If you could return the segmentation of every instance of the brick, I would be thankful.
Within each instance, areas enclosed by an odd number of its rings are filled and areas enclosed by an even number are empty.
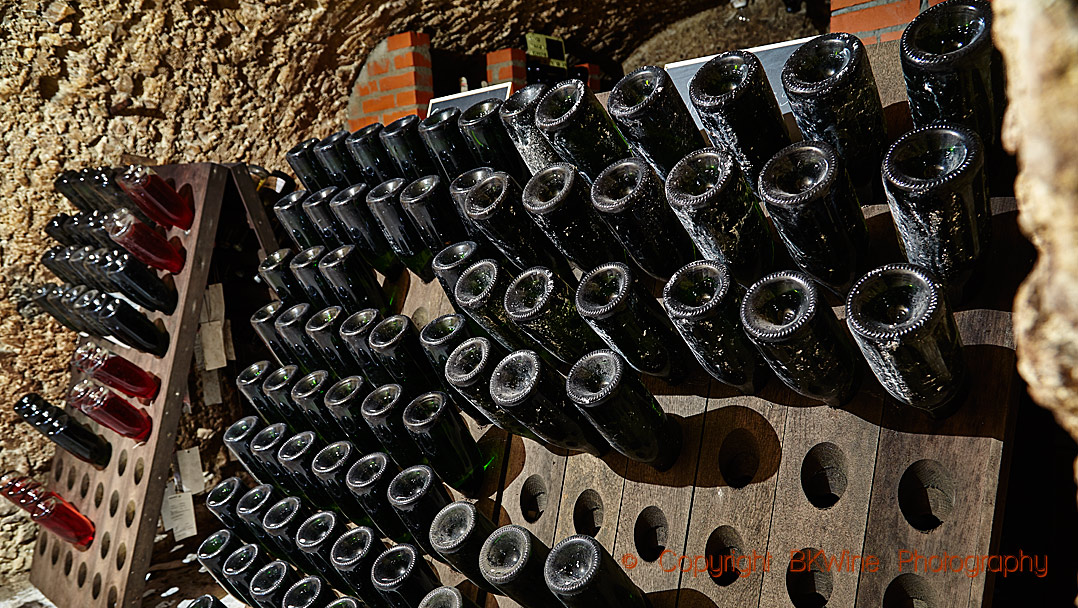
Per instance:
[[[907,23],[918,15],[920,7],[920,0],[900,0],[898,1],[831,16],[831,32],[864,32],[886,28]]]
[[[348,124],[349,130],[353,132],[375,123],[378,122],[378,117],[374,116],[359,117],[361,118],[349,119]]]
[[[387,47],[389,51],[412,47],[429,46],[430,42],[430,38],[428,34],[416,32],[407,32],[391,36],[386,39]]]
[[[831,8],[832,12],[845,8],[857,5],[866,3],[872,0],[831,0]]]
[[[903,33],[903,30],[895,30],[897,31],[887,32],[880,34],[879,39],[880,42],[886,42],[900,39]]]
[[[498,80],[502,82],[507,81],[526,78],[526,69],[522,66],[517,66],[512,65],[508,66],[502,67],[498,69]]]
[[[494,76],[495,72],[491,69],[488,68],[486,72],[486,79],[488,83],[493,83],[495,79]]]
[[[396,94],[396,106],[401,107],[413,105],[419,105],[426,106],[429,101],[433,98],[433,94],[428,91],[411,90]]]
[[[396,56],[393,61],[395,69],[402,69],[410,67],[422,67],[431,68],[431,61],[428,56],[418,52],[412,51]]]
[[[519,61],[523,61],[526,59],[524,49],[506,48],[486,54],[486,61],[488,65],[502,63],[515,60]]]
[[[356,94],[361,97],[365,97],[371,94],[377,92],[377,82],[373,81],[367,81],[369,82],[361,83],[357,82],[356,89]]]
[[[376,76],[384,74],[390,71],[390,61],[387,59],[380,61],[369,61],[366,65],[369,76]]]
[[[379,90],[383,92],[406,88],[428,88],[432,87],[431,75],[420,73],[415,71],[411,71],[406,73],[398,75],[384,77],[379,80]]]
[[[362,105],[362,111],[366,114],[380,112],[394,108],[396,105],[394,94],[390,94],[363,100]]]

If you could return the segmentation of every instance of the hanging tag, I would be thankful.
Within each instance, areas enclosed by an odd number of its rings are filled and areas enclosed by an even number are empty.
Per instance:
[[[199,452],[197,447],[176,451],[176,463],[182,486],[183,492],[200,493],[205,489],[205,482]]]

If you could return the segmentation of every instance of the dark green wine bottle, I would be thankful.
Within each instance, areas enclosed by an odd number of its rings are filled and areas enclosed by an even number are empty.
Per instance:
[[[274,536],[265,531],[262,521],[268,508],[284,497],[271,484],[260,484],[244,493],[236,504],[236,514],[243,524],[258,541],[264,547],[279,558],[283,559],[287,557],[287,546],[283,546]]]
[[[223,480],[210,489],[206,496],[205,503],[208,510],[227,528],[238,534],[246,542],[257,542],[257,540],[244,525],[236,513],[236,506],[246,489],[242,481],[237,477],[233,476]]]
[[[404,426],[402,414],[409,401],[398,384],[386,384],[375,389],[364,400],[361,406],[361,414],[379,441],[396,463],[402,467],[425,462],[425,457]]]
[[[562,160],[535,124],[536,110],[542,97],[549,89],[549,85],[536,83],[527,85],[514,93],[500,106],[499,115],[509,136],[532,176],[538,173],[548,166]]]
[[[330,201],[335,197],[339,190],[338,186],[332,186],[314,192],[303,200],[301,204],[301,209],[307,216],[319,236],[320,242],[325,246],[327,250],[342,246],[348,242],[345,229],[338,223],[329,206]]]
[[[253,453],[251,445],[254,437],[265,427],[263,422],[256,416],[247,416],[236,421],[226,429],[223,435],[223,442],[235,459],[239,460],[252,476],[260,481],[269,482],[274,472],[273,470],[268,470]]]
[[[351,353],[344,344],[340,336],[339,330],[346,314],[340,306],[331,306],[312,315],[305,325],[304,329],[309,338],[316,346],[320,355],[327,364],[327,371],[335,378],[343,377],[349,374],[359,373],[361,370]]]
[[[458,125],[458,120],[461,113],[460,109],[453,107],[447,107],[435,111],[420,122],[417,130],[430,155],[439,164],[441,176],[449,183],[461,174],[474,166],[473,158]]]
[[[365,181],[362,169],[351,155],[346,146],[347,140],[351,135],[349,131],[343,130],[332,134],[319,142],[314,148],[314,155],[332,183],[339,188],[343,188]]]
[[[537,437],[508,412],[500,408],[491,397],[489,389],[491,375],[496,365],[510,353],[495,342],[483,337],[477,337],[466,340],[453,351],[446,363],[445,374],[447,381],[463,398],[469,402],[496,426],[508,432],[539,441]]]
[[[389,504],[387,492],[389,484],[401,470],[385,452],[374,452],[361,457],[349,470],[346,477],[346,485],[370,516],[382,535],[398,542],[408,542],[412,537],[396,512]]]
[[[291,475],[296,486],[302,489],[303,496],[313,504],[322,505],[332,505],[333,501],[327,490],[313,473],[311,466],[314,457],[326,445],[311,431],[303,431],[286,440],[280,447],[277,457],[283,468]]]
[[[441,250],[434,258],[432,262],[432,269],[450,302],[456,306],[455,293],[456,284],[464,270],[480,259],[479,246],[476,242],[468,240],[456,243]]]
[[[382,230],[393,251],[405,266],[426,283],[433,279],[433,274],[430,269],[430,263],[433,255],[423,242],[412,223],[406,215],[400,204],[400,193],[408,183],[400,177],[385,181],[368,191],[366,202],[371,213]]]
[[[464,172],[449,183],[449,193],[453,202],[460,212],[464,222],[464,226],[470,240],[489,245],[487,238],[475,223],[466,214],[466,203],[467,197],[471,190],[481,182],[494,173],[494,169],[490,167],[477,167]]]
[[[383,311],[389,308],[386,295],[368,264],[354,245],[346,245],[326,253],[318,262],[318,269],[329,286],[336,302],[340,302],[344,309],[350,312],[371,308],[376,308]]]
[[[428,175],[413,181],[403,188],[400,196],[401,206],[416,229],[422,242],[433,253],[466,237],[464,223],[467,219],[451,200],[448,194],[445,179],[436,175]]]
[[[595,608],[599,606],[634,608],[651,608],[651,603],[643,591],[634,583],[600,543],[588,535],[575,535],[561,541],[550,551],[545,563],[544,574],[548,589],[568,608]]]
[[[303,303],[287,309],[278,315],[274,323],[274,327],[278,335],[291,351],[298,367],[308,373],[317,369],[325,369],[329,365],[322,357],[314,341],[307,335],[305,328],[312,311],[311,304]]]
[[[231,595],[242,601],[247,601],[246,592],[239,589],[223,574],[223,562],[236,550],[241,546],[241,542],[235,534],[225,528],[209,535],[200,545],[196,553],[196,557],[200,564],[207,570],[217,583]]]
[[[289,560],[298,568],[308,573],[314,573],[319,571],[319,566],[314,562],[303,552],[298,549],[295,544],[296,534],[300,525],[315,512],[301,499],[295,496],[290,496],[282,499],[268,508],[263,519],[263,528],[270,534],[274,536],[281,545],[288,548]]]
[[[302,210],[301,204],[310,194],[310,190],[298,190],[285,195],[273,206],[273,212],[290,237],[295,247],[299,250],[305,249],[322,244],[321,237],[306,214]]]
[[[331,549],[334,543],[348,528],[343,518],[334,512],[330,511],[319,511],[305,520],[298,528],[296,534],[296,545],[299,550],[307,555],[310,560],[319,566],[319,573],[333,586],[339,588],[347,588],[347,581],[337,571],[333,566],[331,560]]]
[[[283,467],[277,459],[277,452],[291,434],[287,427],[283,424],[274,424],[263,428],[251,438],[250,447],[253,456],[267,473],[267,481],[289,495],[302,495],[302,489],[297,486],[292,477]]]
[[[477,445],[457,411],[454,404],[446,393],[434,391],[416,397],[404,410],[402,414],[405,428],[443,480],[450,486],[467,495],[476,495],[483,481],[485,461]]]
[[[330,178],[316,158],[314,151],[320,140],[316,138],[311,138],[298,143],[286,153],[286,160],[306,189],[312,191],[327,187],[332,185]]]
[[[546,586],[543,570],[550,549],[527,529],[519,525],[508,525],[495,530],[484,542],[480,550],[479,566],[482,576],[503,594],[513,600],[530,608],[564,608],[560,602]]]
[[[370,332],[369,343],[380,363],[401,387],[408,387],[408,394],[413,395],[426,388],[431,388],[443,385],[441,379],[432,366],[419,340],[418,332],[410,318],[404,315],[394,315],[381,321]]]
[[[315,575],[310,575],[297,582],[286,592],[282,601],[281,608],[325,608],[338,597],[325,579]]]
[[[268,255],[260,264],[258,268],[258,273],[261,278],[273,291],[279,300],[288,306],[292,306],[307,301],[307,295],[291,270],[290,265],[294,257],[294,252],[287,248],[282,248]]]
[[[276,332],[274,323],[278,315],[285,310],[285,304],[279,300],[275,300],[255,311],[250,318],[251,326],[277,362],[281,365],[294,364],[293,356],[290,350]]]
[[[379,132],[379,137],[395,166],[399,175],[410,180],[437,172],[437,166],[431,158],[418,133],[419,117],[414,114],[409,114],[392,122]]]
[[[441,480],[431,467],[424,465],[416,465],[403,470],[391,480],[387,490],[389,502],[411,534],[414,542],[432,557],[441,560],[441,556],[435,552],[429,538],[430,523],[438,512],[453,500]]]
[[[335,540],[330,551],[330,559],[334,568],[347,583],[344,588],[354,594],[365,602],[372,608],[381,608],[385,606],[384,600],[374,587],[370,574],[374,561],[387,547],[370,527],[360,526],[346,531]]]
[[[503,302],[506,313],[512,322],[526,335],[563,363],[570,364],[586,353],[602,346],[603,342],[576,312],[573,302],[573,290],[549,269],[541,267],[533,267],[520,274],[508,287]]]
[[[552,87],[542,98],[537,106],[535,123],[562,159],[574,165],[590,180],[595,180],[601,171],[615,161],[630,156],[630,151],[626,141],[592,91],[580,80],[573,79],[561,82]]]
[[[360,455],[351,441],[339,441],[328,445],[316,454],[312,462],[312,471],[326,489],[341,512],[352,522],[357,525],[373,525],[372,520],[353,495],[348,489],[345,482],[347,472],[358,459]]]
[[[392,378],[382,366],[370,345],[368,340],[370,332],[382,319],[381,315],[377,309],[366,309],[350,315],[340,326],[340,335],[359,365],[363,375],[373,387],[392,382]]]
[[[339,303],[328,281],[319,271],[319,262],[324,256],[327,250],[325,247],[317,246],[303,250],[293,258],[288,266],[296,278],[306,296],[305,300],[310,303],[316,311]]]
[[[419,604],[418,608],[479,608],[474,602],[464,597],[459,590],[454,587],[444,586],[440,586],[430,591]]]
[[[502,267],[493,259],[484,259],[473,264],[463,272],[457,282],[454,293],[455,300],[468,316],[502,346],[510,351],[529,343],[510,318],[504,306],[506,291],[512,279],[507,270]]]
[[[362,169],[366,184],[372,188],[382,182],[401,175],[381,140],[380,134],[385,129],[381,123],[375,123],[355,131],[346,141],[346,145],[353,158]]]
[[[225,576],[237,590],[241,592],[251,605],[255,604],[253,597],[250,592],[250,582],[255,573],[272,561],[263,548],[256,544],[247,544],[242,546],[227,557],[222,565],[222,570]]]
[[[273,403],[265,395],[261,389],[265,379],[274,367],[267,359],[255,363],[243,369],[237,377],[236,384],[241,394],[248,400],[258,413],[262,420],[268,424],[285,421],[283,416]]]
[[[740,316],[746,332],[780,380],[796,392],[835,407],[845,402],[852,396],[860,380],[861,365],[856,348],[838,322],[831,308],[822,301],[811,278],[797,271],[785,271],[771,274],[759,280],[749,288],[742,302]]]
[[[291,392],[296,382],[302,375],[298,367],[293,365],[289,365],[278,369],[267,375],[262,387],[263,392],[285,419],[288,427],[296,431],[311,428],[311,424],[301,409],[291,398]]]
[[[371,568],[371,577],[375,588],[383,597],[390,608],[414,608],[432,590],[439,586],[439,581],[432,568],[423,560],[415,546],[408,544],[401,544],[387,550],[377,557]]]
[[[367,184],[356,184],[337,193],[328,206],[346,232],[352,244],[358,248],[361,255],[371,267],[390,279],[396,279],[404,268],[396,256],[366,204],[366,198],[369,188]]]
[[[483,577],[479,566],[481,550],[484,542],[496,530],[496,525],[486,516],[478,511],[473,503],[464,500],[454,502],[441,509],[431,522],[429,534],[431,544],[447,563],[463,574],[477,586],[486,592],[501,595],[501,592]]]
[[[458,120],[458,125],[466,143],[471,151],[475,161],[473,165],[488,166],[507,173],[519,180],[526,180],[530,175],[500,117],[500,112],[503,102],[496,98],[488,98],[472,105],[462,112]]]
[[[280,608],[284,595],[290,587],[300,580],[299,576],[287,562],[280,560],[276,560],[268,564],[258,571],[251,580],[250,585],[251,595],[259,608]]]
[[[342,430],[329,413],[324,402],[326,392],[335,380],[326,370],[317,370],[298,379],[292,389],[290,395],[291,400],[297,405],[311,425],[312,429],[322,441],[332,442],[344,438]]]
[[[343,378],[331,386],[326,392],[324,400],[325,407],[343,431],[345,437],[357,447],[362,453],[382,450],[383,448],[363,418],[361,412],[362,402],[371,391],[371,384],[362,377],[357,375]]]
[[[691,263],[679,270],[664,287],[663,302],[669,317],[699,363],[712,377],[747,394],[754,394],[767,380],[767,367],[743,330],[740,319],[740,304],[745,290],[732,280],[725,265],[718,262],[702,260]]]

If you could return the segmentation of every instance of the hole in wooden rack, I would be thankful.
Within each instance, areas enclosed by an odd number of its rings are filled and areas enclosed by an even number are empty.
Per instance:
[[[121,451],[117,461],[117,475],[122,476],[127,468],[128,460],[128,453],[126,449]]]
[[[107,595],[107,608],[116,608],[118,601],[118,591],[115,585],[111,586]]]
[[[705,553],[709,574],[713,582],[724,587],[736,582],[741,575],[738,565],[737,557],[745,555],[743,548],[744,544],[738,532],[732,526],[724,525],[715,529],[710,535],[705,546]]]
[[[741,427],[730,432],[724,439],[719,451],[719,466],[720,472],[729,486],[736,488],[742,488],[751,483],[759,470],[760,462],[758,445],[755,436],[748,430]]]
[[[592,489],[585,489],[578,497],[575,503],[573,513],[573,522],[576,533],[594,536],[598,533],[603,523],[604,505],[600,495]]]
[[[520,496],[520,510],[525,520],[530,523],[538,521],[543,514],[547,507],[548,495],[546,485],[544,479],[537,474],[533,474],[525,480],[522,486]]]
[[[95,508],[99,508],[104,498],[104,487],[103,483],[99,482],[95,488],[94,497],[93,503]]]
[[[59,556],[60,548],[57,543],[53,543],[50,559],[51,564],[55,566],[58,560]],[[70,569],[70,565],[67,568],[68,572]],[[70,552],[68,552],[68,557],[70,557]],[[64,573],[67,574],[67,572]]]
[[[74,488],[77,473],[75,469],[72,468],[68,470],[66,486],[67,490],[70,491]]]
[[[102,578],[100,573],[95,573],[92,584],[91,593],[93,599],[96,599],[100,596],[102,584]]]
[[[78,569],[76,578],[77,586],[81,588],[85,585],[88,570],[85,562],[80,564]]]
[[[912,606],[919,608],[937,608],[942,605],[935,590],[923,577],[911,573],[906,573],[898,576],[886,587],[882,602],[882,608],[902,608]]]
[[[846,472],[847,468],[844,454],[838,446],[832,443],[825,442],[816,445],[807,452],[801,468],[801,482],[802,488],[809,502],[819,509],[826,509],[836,504],[845,491],[848,483]]]
[[[121,571],[126,561],[126,555],[127,551],[125,543],[121,542],[117,548],[116,555],[116,569]]]
[[[824,569],[821,564],[825,558],[819,555],[820,551],[814,548],[805,548],[791,554],[791,561],[786,572],[786,583],[787,591],[791,601],[796,608],[821,608],[827,605],[833,590],[833,581],[832,574]]]
[[[650,562],[657,560],[666,548],[668,526],[668,522],[664,513],[659,507],[649,506],[640,513],[634,525],[634,540],[637,552],[641,559]]]
[[[63,460],[56,460],[53,472],[54,476],[54,479],[58,484],[62,478],[64,467]]]
[[[144,461],[140,456],[135,463],[133,475],[135,484],[140,483],[144,475]]]
[[[39,534],[38,543],[38,553],[43,556],[46,552],[47,548],[47,536],[44,534]]]
[[[124,518],[126,527],[130,527],[135,519],[136,513],[136,506],[134,500],[129,501],[125,509],[125,514]]]
[[[111,540],[109,532],[106,531],[102,536],[99,547],[100,547],[100,555],[103,560],[107,556],[110,546]]]
[[[914,528],[923,532],[927,532],[936,528],[949,519],[953,511],[956,498],[956,489],[952,477],[939,461],[925,459],[915,462],[907,468],[900,480],[898,488],[898,498],[900,510],[907,521]]]
[[[118,510],[119,504],[119,494],[117,490],[115,490],[110,494],[109,507],[109,516],[115,516]]]
[[[79,494],[80,498],[85,498],[89,491],[90,483],[90,478],[88,474],[84,474],[80,483],[79,488]]]
[[[65,576],[70,575],[73,563],[73,555],[69,550],[65,555],[63,567],[63,571]],[[54,566],[56,562],[56,558],[58,554],[58,550],[54,546],[53,558],[52,562]]]

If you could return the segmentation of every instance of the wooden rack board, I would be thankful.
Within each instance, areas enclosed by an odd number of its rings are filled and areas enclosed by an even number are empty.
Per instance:
[[[195,219],[189,232],[171,228],[165,236],[186,251],[186,262],[182,271],[173,277],[178,294],[178,306],[172,315],[152,313],[148,316],[168,331],[171,342],[165,357],[159,358],[109,342],[106,347],[154,374],[162,381],[159,395],[145,408],[153,421],[153,431],[146,442],[139,445],[93,423],[77,412],[73,414],[111,442],[114,454],[106,468],[100,472],[59,449],[55,454],[47,485],[69,500],[95,523],[96,537],[88,550],[81,553],[47,532],[39,535],[31,571],[31,582],[59,607],[82,606],[89,608],[129,608],[140,605],[175,443],[176,431],[185,399],[202,302],[220,213],[231,173],[224,165],[204,163],[154,167],[157,172],[195,203]]]

